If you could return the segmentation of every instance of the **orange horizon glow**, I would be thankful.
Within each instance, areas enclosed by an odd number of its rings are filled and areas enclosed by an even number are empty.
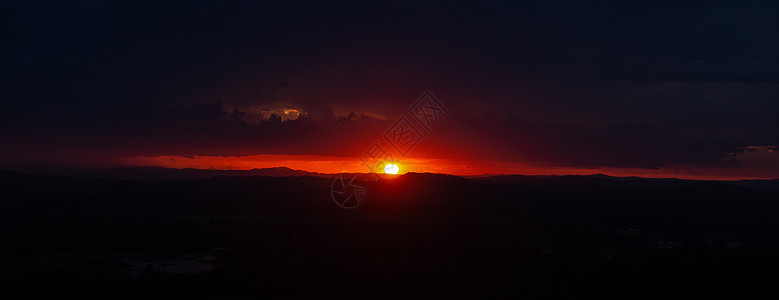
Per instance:
[[[631,168],[612,168],[608,167],[594,168],[561,167],[536,165],[518,162],[492,161],[474,161],[412,158],[406,158],[394,163],[399,166],[399,175],[410,172],[423,173],[441,173],[462,176],[469,176],[490,174],[497,175],[585,175],[602,174],[619,177],[672,178],[702,180],[774,179],[769,177],[744,176],[727,169],[688,170],[668,168],[649,169]],[[179,169],[249,170],[255,169],[281,167],[310,172],[331,174],[338,173],[384,173],[384,164],[377,165],[375,169],[369,169],[362,164],[358,158],[308,155],[262,155],[240,156],[171,156],[137,156],[124,158],[116,162],[122,165],[140,167],[152,166]]]

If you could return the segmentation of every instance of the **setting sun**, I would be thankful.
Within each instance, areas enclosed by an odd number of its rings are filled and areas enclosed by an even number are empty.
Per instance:
[[[384,168],[384,172],[387,174],[398,174],[399,170],[399,167],[395,164],[387,164]]]

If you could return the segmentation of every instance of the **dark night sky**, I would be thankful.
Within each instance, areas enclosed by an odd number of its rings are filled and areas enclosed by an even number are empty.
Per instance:
[[[269,3],[246,1],[231,4],[190,1],[142,4],[138,1],[7,1],[0,5],[3,41],[0,45],[2,86],[0,163],[37,162],[109,164],[123,157],[143,155],[218,156],[270,154],[337,156],[358,156],[423,90],[431,90],[453,113],[414,151],[414,157],[479,161],[531,162],[548,167],[668,169],[749,177],[779,177],[779,19],[779,1],[654,1],[638,4],[628,1],[576,1],[500,2],[457,4],[446,1],[425,4],[395,1],[383,4],[277,1]],[[267,121],[269,113],[283,114],[284,109],[296,109],[302,116],[279,122]]]

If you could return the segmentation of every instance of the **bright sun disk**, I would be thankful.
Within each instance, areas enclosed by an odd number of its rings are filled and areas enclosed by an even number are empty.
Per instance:
[[[386,164],[384,168],[384,172],[387,174],[397,174],[399,171],[399,167],[395,164]]]

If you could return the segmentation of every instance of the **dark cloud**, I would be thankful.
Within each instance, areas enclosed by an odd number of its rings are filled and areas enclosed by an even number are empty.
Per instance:
[[[246,112],[239,111],[238,109],[233,109],[233,113],[231,114],[230,119],[235,120],[240,120],[246,116]]]

